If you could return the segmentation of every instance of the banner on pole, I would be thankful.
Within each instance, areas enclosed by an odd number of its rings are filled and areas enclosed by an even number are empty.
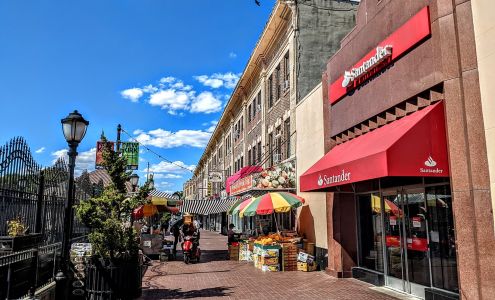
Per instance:
[[[133,170],[137,170],[138,168],[139,156],[139,143],[133,142],[121,142],[121,151],[122,155],[127,161],[127,169]]]
[[[97,141],[97,147],[96,145],[97,152],[96,150],[95,168],[97,169],[99,169],[103,168],[103,152],[105,144],[104,142],[100,141]],[[108,141],[106,143],[109,144],[112,150],[114,149],[114,142]]]

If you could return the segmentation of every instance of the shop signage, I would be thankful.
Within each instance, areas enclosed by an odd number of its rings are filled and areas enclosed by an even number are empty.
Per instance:
[[[212,182],[223,182],[223,172],[221,171],[209,171],[209,181]]]
[[[377,73],[392,62],[398,59],[408,51],[423,41],[430,36],[431,32],[428,5],[410,19],[398,29],[379,44],[371,51],[353,66],[349,71],[345,71],[343,75],[331,84],[328,90],[330,103],[333,105],[345,96],[346,94],[360,86],[366,80]]]
[[[253,185],[253,177],[251,174],[237,180],[232,184],[230,188],[230,192],[231,194],[235,194],[251,189]]]
[[[392,45],[387,45],[383,47],[376,47],[376,53],[371,58],[365,61],[357,68],[353,68],[349,71],[345,71],[343,77],[342,83],[342,87],[346,88],[352,84],[358,84],[359,82],[358,80],[366,76],[364,75],[371,75],[368,73],[374,73],[375,68],[377,67],[392,55]]]
[[[139,156],[139,143],[131,142],[122,142],[120,151],[121,151],[123,157],[126,159],[127,163],[127,169],[133,170],[137,170],[138,168]]]
[[[340,174],[335,175],[331,175],[327,176],[326,174],[322,176],[321,174],[319,175],[317,183],[319,187],[321,187],[329,185],[336,183],[344,183],[351,180],[351,173],[344,170],[342,170]]]
[[[105,143],[101,141],[97,141],[96,152],[95,167],[96,169],[100,169],[103,168],[103,152],[105,144]],[[114,148],[114,142],[107,141],[106,143],[109,144],[111,149],[113,150]]]
[[[424,163],[424,164],[426,168],[420,168],[420,173],[428,173],[441,174],[443,173],[443,169],[437,168],[434,167],[438,164],[437,163],[430,155],[427,160]]]
[[[284,189],[296,189],[296,175],[295,160],[291,160],[266,169],[264,169],[259,172],[251,174],[235,181],[230,186],[230,194],[238,194],[253,189],[259,190]]]

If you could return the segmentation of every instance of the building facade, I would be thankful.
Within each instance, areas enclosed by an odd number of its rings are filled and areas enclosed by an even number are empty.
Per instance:
[[[296,160],[296,118],[295,110],[298,102],[321,81],[321,73],[325,66],[326,58],[338,49],[340,41],[354,25],[357,1],[328,1],[318,0],[296,1],[283,0],[277,1],[270,17],[255,47],[244,71],[230,99],[227,104],[204,152],[198,163],[192,180],[196,185],[197,199],[210,198],[215,199],[230,192],[230,186],[225,180],[248,166],[256,166],[267,168]],[[219,232],[225,225],[225,216],[208,216],[214,224],[213,228]],[[212,175],[222,174],[222,181],[210,181]]]
[[[488,71],[491,60],[488,49],[491,22],[481,10],[493,4],[465,1],[416,0],[411,1],[363,0],[358,8],[356,26],[342,41],[340,49],[329,60],[322,80],[324,155],[300,176],[300,190],[309,193],[316,192],[326,194],[327,233],[329,257],[327,271],[337,277],[355,277],[379,285],[384,285],[428,299],[495,299],[495,240],[489,167],[490,147],[487,155],[491,119],[489,78]]]

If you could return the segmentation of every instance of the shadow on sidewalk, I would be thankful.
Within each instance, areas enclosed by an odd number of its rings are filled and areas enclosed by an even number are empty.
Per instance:
[[[213,288],[208,288],[197,290],[183,291],[180,289],[152,289],[143,291],[143,295],[141,299],[145,300],[150,299],[187,299],[203,297],[219,297],[228,296],[232,294],[231,287],[215,287]]]

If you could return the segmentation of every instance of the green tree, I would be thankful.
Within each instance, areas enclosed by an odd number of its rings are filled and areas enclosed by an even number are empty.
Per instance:
[[[102,140],[105,145],[103,152],[103,166],[111,178],[112,183],[103,189],[103,191],[97,196],[81,202],[76,207],[76,212],[78,219],[90,229],[89,240],[92,244],[94,254],[110,260],[114,262],[121,260],[128,260],[137,258],[138,248],[137,235],[130,221],[132,212],[137,207],[147,202],[147,198],[151,189],[148,183],[142,186],[137,193],[131,195],[127,192],[125,183],[129,180],[130,172],[126,170],[126,159],[122,157],[119,153],[114,151],[110,143],[106,143],[106,139],[102,134]]]

